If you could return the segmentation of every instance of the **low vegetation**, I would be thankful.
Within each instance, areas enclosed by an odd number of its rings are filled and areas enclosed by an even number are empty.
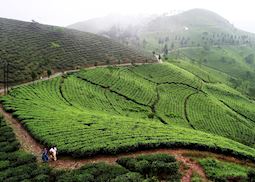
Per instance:
[[[109,64],[107,65],[126,63],[135,63],[156,62],[156,60],[152,53],[148,54],[142,52],[125,46],[121,44],[101,36],[60,27],[44,25],[34,22],[26,22],[1,18],[0,19],[0,41],[0,53],[1,57],[0,68],[0,83],[3,82],[3,61],[9,61],[9,81],[12,85],[31,80],[38,79],[42,76],[47,76],[47,70],[58,71],[73,69],[80,67]]]
[[[2,117],[0,115],[0,134],[1,132],[0,141],[0,181],[20,181],[25,180],[38,181],[48,181],[49,179],[50,169],[46,166],[44,165],[38,166],[36,162],[36,158],[32,155],[19,150],[19,144],[16,140],[15,136],[10,127],[6,125],[6,124]]]
[[[171,52],[167,58],[167,62],[172,62],[176,65],[181,67],[195,74],[201,78],[206,82],[212,83],[219,82],[226,84],[231,87],[235,89],[252,98],[254,98],[255,78],[255,66],[254,59],[253,55],[255,54],[253,47],[242,45],[244,46],[221,46],[213,47],[206,51],[204,48],[187,48],[176,51]]]
[[[139,156],[140,162],[131,163],[137,167],[134,169],[140,169],[135,172],[127,166],[125,166],[123,162],[128,160],[133,161],[133,158],[120,158],[118,162],[123,165],[123,167],[119,165],[109,165],[104,163],[90,164],[84,166],[79,169],[67,171],[49,169],[48,164],[40,164],[36,162],[36,158],[32,155],[19,150],[19,144],[16,140],[15,136],[10,127],[6,125],[5,121],[0,116],[0,130],[1,134],[0,143],[1,148],[0,151],[0,181],[8,181],[12,182],[25,181],[45,182],[49,181],[68,182],[72,181],[79,182],[100,182],[104,181],[117,182],[126,182],[130,181],[143,182],[158,182],[162,178],[161,174],[165,174],[166,177],[171,177],[171,181],[178,181],[179,177],[178,170],[178,166],[174,157],[167,155],[160,154],[156,155],[149,155]],[[146,165],[150,163],[154,166]],[[167,172],[171,170],[171,175]],[[145,175],[148,171],[150,175]]]
[[[180,175],[178,169],[179,171],[179,166],[175,158],[169,155],[165,154],[155,154],[153,155],[142,155],[136,158],[127,158],[129,157],[118,159],[117,163],[133,172],[137,172],[141,174],[146,177],[147,176],[151,177],[155,176],[159,176],[160,180],[165,180],[178,181]]]
[[[254,181],[255,179],[255,169],[250,168],[245,166],[243,166],[233,163],[220,161],[215,159],[210,158],[206,158],[204,159],[200,159],[199,162],[204,169],[206,174],[210,180],[215,181]]]
[[[216,151],[241,157],[249,158],[253,160],[255,155],[254,142],[254,119],[250,111],[254,110],[253,104],[244,96],[239,108],[224,97],[231,91],[229,98],[234,99],[242,95],[238,92],[224,87],[217,87],[221,92],[220,97],[226,100],[226,105],[216,96],[210,84],[205,83],[193,74],[171,64],[155,64],[120,68],[110,67],[87,70],[27,86],[22,86],[11,91],[9,95],[1,98],[6,110],[12,112],[35,138],[46,146],[57,145],[61,154],[68,154],[76,157],[103,154],[112,154],[150,148],[165,147],[182,147]],[[240,107],[245,103],[248,107]]]

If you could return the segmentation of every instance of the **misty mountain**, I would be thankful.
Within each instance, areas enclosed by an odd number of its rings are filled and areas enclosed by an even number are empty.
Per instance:
[[[164,47],[171,48],[202,46],[217,45],[240,45],[254,43],[254,34],[240,30],[233,25],[227,20],[221,16],[211,11],[202,9],[193,9],[174,15],[164,14],[145,18],[141,17],[140,21],[133,21],[136,17],[130,18],[125,17],[130,21],[125,21],[123,17],[116,18],[116,16],[109,16],[96,19],[92,19],[87,21],[71,25],[69,28],[75,28],[84,31],[93,32],[116,40],[126,45],[130,45],[139,48],[145,49],[151,51],[157,51],[161,52]],[[100,25],[101,29],[95,27]]]
[[[71,25],[67,26],[67,28],[71,28],[83,31],[94,33],[99,33],[107,31],[114,27],[117,27],[121,29],[125,29],[129,27],[140,26],[145,25],[150,22],[150,21],[156,17],[156,15],[146,16],[140,15],[142,16],[132,16],[115,14],[112,14],[102,17],[95,18],[80,22],[75,23]]]

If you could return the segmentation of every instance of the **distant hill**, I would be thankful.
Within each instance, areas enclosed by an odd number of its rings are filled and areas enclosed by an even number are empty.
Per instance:
[[[207,10],[201,9],[194,9],[172,16],[161,16],[153,20],[140,30],[139,37],[141,43],[145,41],[146,43],[143,47],[149,50],[156,50],[162,52],[165,46],[169,49],[174,49],[182,47],[198,47],[203,46],[226,45],[233,45],[254,44],[255,40],[254,34],[243,31],[235,27],[226,20],[226,19],[215,13]]]
[[[32,80],[32,75],[38,77],[47,74],[47,70],[52,70],[50,71],[73,69],[84,66],[106,64],[116,64],[130,62],[154,62],[156,60],[152,54],[148,54],[141,51],[130,48],[110,39],[104,37],[89,33],[82,32],[61,27],[43,25],[36,22],[26,22],[2,18],[0,18],[0,56],[1,62],[0,67],[0,81],[3,82],[3,60],[9,61],[10,65],[10,83],[15,84],[30,80]]]
[[[156,31],[178,31],[185,30],[185,27],[189,28],[187,29],[193,28],[197,28],[199,27],[204,28],[208,27],[209,28],[218,28],[228,30],[233,30],[235,29],[227,20],[215,13],[207,10],[199,9],[193,9],[176,15],[170,16],[165,15],[161,16],[158,17],[153,20],[146,26],[144,30],[151,31],[151,32]]]
[[[67,28],[71,28],[83,31],[100,34],[101,33],[106,31],[110,31],[111,28],[116,27],[121,28],[119,29],[124,29],[139,25],[144,25],[156,17],[155,15],[149,16],[131,16],[123,15],[112,14],[105,16],[91,19],[75,23],[71,25],[67,26]]]
[[[162,52],[165,46],[169,49],[174,49],[182,47],[188,47],[216,45],[237,45],[250,44],[255,42],[255,35],[238,29],[231,24],[226,19],[215,13],[208,10],[200,9],[193,9],[178,14],[170,16],[166,14],[159,16],[154,16],[146,21],[142,24],[137,24],[131,28],[119,29],[115,27],[104,29],[97,33],[116,40],[126,45],[131,45],[135,47],[145,49],[145,50]],[[94,24],[99,23],[98,19],[86,21],[84,24],[80,23],[78,28],[74,26],[72,27],[75,28],[86,31],[91,31],[90,29]],[[104,24],[112,20],[110,19],[104,18]]]

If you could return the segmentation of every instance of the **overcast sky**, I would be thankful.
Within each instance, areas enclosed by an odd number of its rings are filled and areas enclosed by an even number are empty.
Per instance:
[[[237,27],[247,31],[255,32],[255,6],[254,0],[0,0],[0,17],[29,21],[34,20],[44,24],[49,24],[53,25],[66,26],[73,23],[95,17],[103,16],[114,13],[129,14],[160,14],[174,10],[186,10],[194,8],[202,8],[211,10],[221,15],[227,19]]]

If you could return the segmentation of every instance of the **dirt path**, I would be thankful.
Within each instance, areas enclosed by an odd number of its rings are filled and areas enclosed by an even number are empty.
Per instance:
[[[181,166],[187,165],[190,169],[186,171],[182,170],[183,175],[182,182],[189,182],[193,171],[196,171],[201,177],[205,179],[205,175],[203,170],[198,164],[193,161],[188,157],[182,155],[189,150],[175,149],[177,150],[167,149],[156,149],[154,150],[139,151],[127,154],[122,154],[111,156],[110,155],[102,156],[104,155],[87,158],[81,159],[77,159],[70,157],[64,156],[60,156],[56,162],[49,162],[49,165],[57,169],[76,169],[86,164],[104,162],[110,164],[116,164],[116,159],[123,157],[134,157],[138,155],[145,154],[150,154],[161,153],[170,154],[176,156],[177,161],[181,161]],[[27,152],[31,153],[36,156],[38,162],[41,162],[41,154],[43,146],[36,141],[26,130],[22,125],[17,119],[13,118],[11,114],[4,111],[1,105],[0,110],[6,121],[12,128],[15,134],[21,145],[21,149]],[[181,168],[184,169],[184,167]]]
[[[3,116],[4,117],[6,122],[10,125],[14,132],[17,138],[21,145],[21,149],[27,152],[31,153],[36,156],[36,157],[39,162],[41,158],[41,152],[43,148],[43,146],[41,145],[27,132],[19,121],[13,118],[11,114],[4,111],[2,105],[0,107],[0,112]]]
[[[249,163],[246,161],[241,161],[233,157],[226,156],[209,152],[205,152],[193,150],[183,149],[153,149],[151,150],[145,150],[126,154],[112,155],[100,155],[93,157],[80,159],[76,159],[72,157],[68,156],[59,156],[59,159],[55,162],[49,162],[49,166],[58,169],[76,169],[86,164],[97,163],[102,162],[107,163],[112,165],[116,164],[116,159],[123,157],[134,157],[143,154],[154,154],[159,153],[170,154],[176,157],[176,158],[180,163],[180,171],[182,175],[182,182],[190,182],[193,172],[195,172],[200,176],[203,181],[208,181],[205,174],[203,169],[197,162],[192,159],[192,157],[212,157],[217,158],[220,160],[228,161],[238,163],[245,165],[249,165],[255,167],[255,164]],[[36,141],[26,130],[17,119],[13,118],[11,114],[4,111],[2,105],[0,108],[0,112],[4,117],[7,122],[12,128],[15,134],[21,145],[21,149],[27,152],[31,153],[36,156],[38,162],[41,162],[41,153],[43,146]]]
[[[76,70],[69,70],[62,72],[57,72],[53,74],[49,77],[44,77],[41,79],[40,79],[33,81],[29,82],[14,86],[10,87],[9,86],[9,90],[11,88],[16,88],[16,87],[28,85],[33,84],[38,82],[47,80],[52,79],[58,76],[62,76],[64,74],[76,72],[80,71],[80,69],[74,69]],[[82,68],[81,69],[90,69],[101,68],[111,66],[121,67],[124,66],[130,66],[133,64],[131,63],[122,63],[124,64],[108,65],[91,66],[90,67]],[[157,58],[158,62],[154,63],[135,63],[135,65],[151,64],[155,64],[162,63],[162,61],[159,61]],[[4,92],[4,89],[2,88],[0,88],[0,94],[1,96]]]

